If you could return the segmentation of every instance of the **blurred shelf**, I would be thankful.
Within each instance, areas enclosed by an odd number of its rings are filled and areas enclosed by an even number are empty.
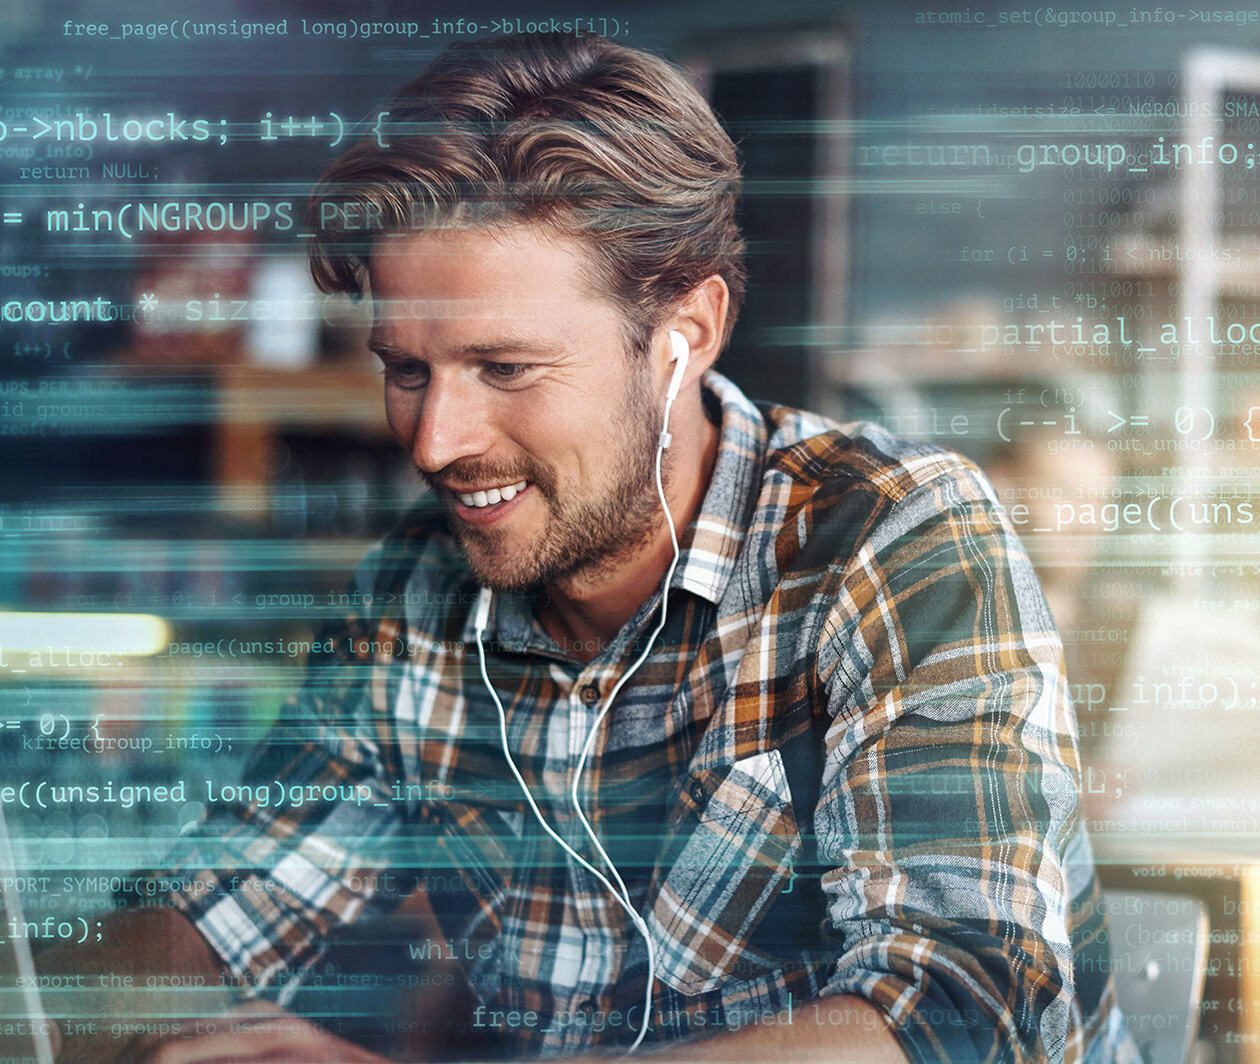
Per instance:
[[[272,368],[236,361],[215,363],[193,362],[175,356],[166,364],[125,357],[109,366],[109,373],[132,382],[169,383],[178,380],[210,396],[208,410],[192,405],[210,423],[213,453],[211,470],[220,505],[250,524],[266,524],[271,516],[273,492],[280,470],[280,440],[284,434],[302,433],[347,438],[373,443],[393,441],[384,413],[383,381],[371,362],[363,358],[291,369]]]
[[[258,520],[266,520],[277,472],[277,453],[280,434],[293,430],[335,431],[378,440],[391,439],[385,418],[382,380],[367,363],[317,366],[299,370],[278,370],[243,364],[224,366],[217,373],[220,415],[214,427],[214,474],[221,497],[241,513],[254,514]]]

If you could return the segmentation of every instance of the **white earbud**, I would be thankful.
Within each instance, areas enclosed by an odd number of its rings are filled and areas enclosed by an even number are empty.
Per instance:
[[[680,331],[670,330],[669,335],[671,346],[671,362],[676,363],[667,394],[667,399],[671,401],[677,397],[690,355],[690,347],[684,335]]]
[[[689,359],[690,349],[688,342],[683,334],[676,330],[670,330],[668,335],[671,347],[671,361],[675,366],[667,392],[662,431],[659,437],[660,450],[667,449],[672,441],[672,436],[668,431],[668,426],[670,410],[679,392]]]

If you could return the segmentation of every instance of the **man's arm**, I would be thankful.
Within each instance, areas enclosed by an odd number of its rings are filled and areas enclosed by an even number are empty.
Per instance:
[[[864,999],[851,996],[838,996],[818,1000],[776,1015],[772,1022],[692,1039],[685,1039],[639,1050],[634,1056],[662,1064],[727,1064],[746,1061],[767,1062],[780,1061],[786,1064],[907,1064],[907,1060],[883,1013]],[[604,1064],[610,1057],[596,1057],[573,1061],[569,1064]]]
[[[322,632],[307,663],[307,682],[288,702],[244,772],[253,803],[213,803],[195,830],[181,837],[170,867],[148,882],[176,884],[161,906],[141,887],[121,900],[139,907],[108,918],[100,942],[49,952],[37,961],[41,970],[86,974],[91,988],[75,1011],[103,1022],[106,1036],[70,1026],[67,1047],[87,1059],[142,1059],[112,1046],[111,1024],[123,1024],[126,1045],[141,1044],[125,1034],[125,1026],[165,1010],[183,1016],[210,1015],[236,1000],[273,988],[284,1002],[335,931],[362,918],[392,912],[414,888],[414,875],[392,865],[399,835],[413,828],[388,783],[402,777],[390,706],[373,694],[380,664],[373,653],[379,620],[354,616]],[[367,598],[376,563],[375,551],[361,566],[352,585],[356,603]],[[205,977],[205,990],[170,985],[170,976]]]
[[[779,1061],[792,1064],[815,1062],[830,1064],[904,1064],[908,1061],[882,1012],[865,1000],[851,996],[836,996],[815,1001],[778,1014],[774,1023],[764,1023],[699,1039],[668,1044],[645,1056],[654,1061],[676,1061],[680,1064],[698,1064],[739,1061]]]
[[[191,1024],[194,1018],[216,1015],[234,1000],[220,961],[186,917],[173,908],[157,907],[115,913],[103,921],[101,942],[57,947],[40,954],[36,962],[41,975],[84,975],[84,990],[59,992],[54,1000],[61,1005],[56,1016],[63,1046],[57,1060],[91,1064],[138,1059],[138,1047],[147,1027],[163,1024]],[[176,980],[180,986],[177,1011],[172,1008],[173,995],[168,988]]]
[[[841,946],[824,994],[859,996],[883,1010],[908,1054],[920,1060],[986,1059],[1059,1060],[1079,1023],[1068,925],[1071,891],[1065,856],[1076,825],[1079,774],[1059,641],[1026,555],[1000,516],[981,475],[962,461],[941,455],[918,487],[891,504],[848,566],[825,628],[828,635],[819,670],[831,717],[815,829],[832,934]]]
[[[320,957],[331,935],[356,922],[391,913],[415,889],[415,870],[399,866],[398,853],[408,851],[399,836],[429,830],[412,816],[409,803],[397,801],[391,783],[405,777],[387,680],[397,669],[375,649],[394,645],[400,621],[372,614],[365,605],[319,632],[311,647],[301,688],[284,703],[274,724],[255,749],[242,775],[250,802],[218,801],[210,805],[194,830],[181,834],[172,860],[177,870],[162,869],[160,879],[178,884],[169,899],[193,923],[248,995],[272,991],[286,1004],[305,971]],[[370,603],[384,547],[378,545],[359,566],[348,591],[353,603]],[[146,902],[140,894],[126,900]]]
[[[271,1004],[253,1001],[232,1009],[227,972],[192,923],[175,909],[163,907],[118,913],[103,921],[101,944],[60,947],[40,956],[40,974],[85,974],[87,987],[68,998],[63,996],[54,1047],[58,1064],[197,1064],[224,1059],[273,1059],[273,1054],[283,1051],[285,1060],[345,1064],[373,1064],[383,1059]]]

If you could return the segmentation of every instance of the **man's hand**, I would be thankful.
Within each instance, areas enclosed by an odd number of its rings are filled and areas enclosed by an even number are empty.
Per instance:
[[[272,1064],[381,1064],[387,1059],[371,1053],[270,1003],[255,1001],[236,1007],[214,1018],[198,1021],[191,1033],[175,1037],[143,1039],[136,1047],[135,1060],[140,1064],[222,1064],[253,1062]]]

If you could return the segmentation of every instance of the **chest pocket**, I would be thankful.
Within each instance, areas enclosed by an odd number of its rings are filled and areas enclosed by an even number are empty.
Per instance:
[[[732,979],[745,979],[771,971],[780,962],[749,947],[749,939],[770,906],[791,880],[793,862],[802,847],[780,751],[773,749],[740,760],[728,767],[694,773],[685,782],[680,800],[687,809],[683,821],[674,828],[678,842],[667,849],[669,866],[656,869],[659,888],[653,898],[647,921],[657,948],[657,975],[666,985],[689,996],[707,992]]]

